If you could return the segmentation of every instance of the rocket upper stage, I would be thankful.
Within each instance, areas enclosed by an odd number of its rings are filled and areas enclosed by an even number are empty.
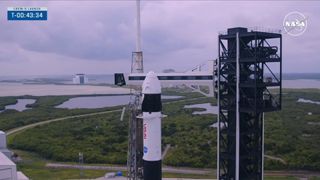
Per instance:
[[[147,75],[143,83],[142,88],[143,99],[142,102],[142,111],[151,113],[152,112],[160,112],[162,111],[161,94],[161,87],[159,79],[153,71],[150,71]]]
[[[151,71],[147,75],[143,83],[142,87],[142,91],[143,97],[142,103],[143,133],[143,141],[144,147],[143,149],[144,153],[143,158],[144,176],[144,180],[161,180],[162,175],[161,166],[161,155],[162,157],[161,148],[161,119],[162,115],[161,113],[162,109],[161,96],[161,85],[159,80],[155,73]]]

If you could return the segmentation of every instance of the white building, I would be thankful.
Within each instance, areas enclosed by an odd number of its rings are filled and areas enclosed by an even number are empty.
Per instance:
[[[73,79],[73,84],[87,84],[88,83],[88,79],[85,74],[76,74]]]
[[[6,136],[5,132],[1,131],[0,132],[0,152],[1,152],[10,159],[12,154],[11,151],[10,151],[7,149]]]
[[[16,164],[11,161],[8,157],[1,152],[0,153],[0,179],[17,180],[28,180],[30,179],[21,172],[16,170]]]
[[[17,180],[30,180],[24,174],[16,169],[16,164],[10,160],[11,156],[12,153],[7,149],[6,138],[6,134],[2,131],[0,131],[0,179]]]

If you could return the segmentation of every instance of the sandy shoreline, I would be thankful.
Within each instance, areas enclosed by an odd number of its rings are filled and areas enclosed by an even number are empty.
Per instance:
[[[130,90],[126,88],[118,87],[101,86],[87,85],[65,85],[43,84],[32,84],[10,83],[0,83],[0,97],[9,96],[18,96],[29,95],[36,96],[59,95],[80,95],[103,94],[126,94],[130,93]]]

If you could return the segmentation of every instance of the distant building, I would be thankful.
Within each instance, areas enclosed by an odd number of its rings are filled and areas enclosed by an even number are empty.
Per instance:
[[[88,83],[88,79],[85,74],[76,74],[73,79],[73,84],[87,84]]]

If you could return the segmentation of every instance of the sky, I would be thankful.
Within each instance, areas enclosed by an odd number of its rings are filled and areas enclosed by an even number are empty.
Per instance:
[[[0,1],[0,76],[23,75],[60,75],[80,73],[93,74],[112,74],[116,72],[129,72],[131,65],[131,56],[135,48],[135,1],[111,1],[107,0],[93,1],[12,1]],[[320,72],[320,60],[319,56],[320,44],[320,2],[314,1],[214,1],[207,0],[201,1],[159,1],[145,1],[141,2],[141,22],[142,48],[144,56],[144,63],[145,71],[153,70],[157,72],[170,68],[182,71],[192,68],[199,64],[218,57],[218,34],[228,28],[235,27],[261,27],[283,30],[283,21],[285,16],[292,11],[299,11],[307,17],[307,29],[302,35],[295,37],[283,32],[283,72],[288,73],[295,73]],[[7,21],[7,7],[22,7],[20,6],[48,7],[48,21]]]

